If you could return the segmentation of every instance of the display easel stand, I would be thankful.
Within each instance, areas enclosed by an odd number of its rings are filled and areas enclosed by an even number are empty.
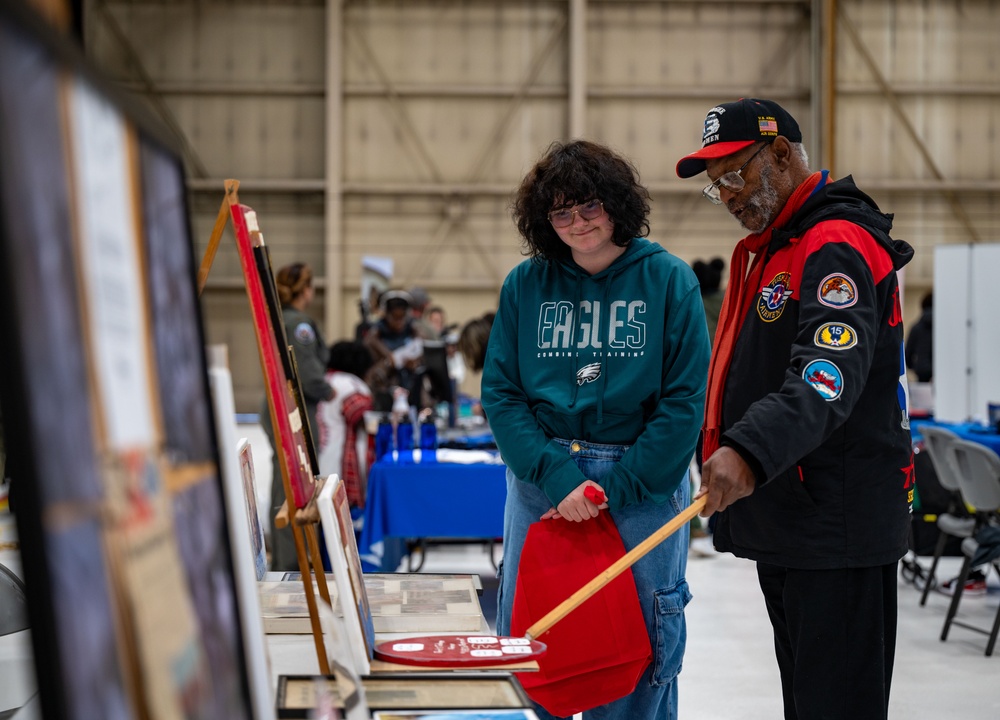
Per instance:
[[[316,476],[315,453],[309,436],[309,454],[314,478],[313,492],[305,505],[295,510],[293,521],[289,523],[288,498],[292,498],[291,469],[281,448],[282,443],[277,441],[282,424],[278,422],[277,402],[270,384],[265,381],[271,423],[275,436],[275,443],[286,500],[275,517],[275,526],[280,529],[291,526],[320,672],[329,675],[330,669],[314,588],[314,578],[321,597],[328,605],[332,603],[319,549],[317,530],[319,514],[315,504],[323,483],[322,479]],[[225,183],[225,195],[215,222],[198,274],[197,282],[199,297],[203,291],[227,222],[240,209],[238,194],[239,180],[227,179]],[[267,374],[267,363],[264,356],[264,344],[269,336],[274,340],[282,329],[280,325],[272,329],[260,326],[260,315],[254,311],[254,298],[250,287],[254,280],[249,274],[255,266],[253,260],[242,257],[243,253],[237,238],[237,248],[241,253],[241,260],[261,355],[262,370]],[[292,371],[288,382],[294,385],[293,393],[297,400],[302,397],[291,347],[279,345],[279,351],[289,355],[282,364],[285,368],[291,367]],[[234,232],[238,223],[234,220]]]

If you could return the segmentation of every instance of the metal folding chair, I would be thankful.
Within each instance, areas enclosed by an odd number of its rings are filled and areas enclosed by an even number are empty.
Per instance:
[[[957,439],[950,447],[957,471],[962,499],[976,510],[977,532],[979,528],[998,519],[996,514],[1000,508],[1000,457],[992,450],[980,444]],[[990,631],[955,619],[965,585],[971,570],[972,558],[979,546],[973,536],[963,541],[962,548],[965,557],[941,634],[941,640],[945,642],[952,624],[990,636],[984,654],[992,655],[1000,627],[1000,607]],[[1000,576],[1000,557],[990,563]]]
[[[26,593],[25,588],[20,579],[5,566],[0,563],[0,636],[17,632],[29,628]]]
[[[972,536],[975,526],[974,518],[963,517],[957,513],[961,505],[961,499],[958,475],[951,452],[951,445],[960,438],[949,430],[931,426],[923,426],[920,431],[939,482],[944,489],[950,491],[953,497],[946,512],[939,515],[937,521],[939,533],[932,561],[920,600],[919,605],[924,606],[930,591],[936,584],[936,572],[940,558],[944,551],[949,537],[968,538]]]

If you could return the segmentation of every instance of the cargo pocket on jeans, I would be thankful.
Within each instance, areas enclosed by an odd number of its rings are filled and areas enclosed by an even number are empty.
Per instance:
[[[683,579],[673,588],[654,591],[654,607],[656,630],[656,645],[654,649],[652,680],[652,685],[666,685],[672,682],[680,672],[686,643],[686,625],[683,611],[692,598],[687,582]]]

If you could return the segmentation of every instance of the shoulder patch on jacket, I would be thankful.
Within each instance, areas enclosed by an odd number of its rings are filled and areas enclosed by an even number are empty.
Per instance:
[[[307,322],[300,322],[295,328],[293,334],[296,340],[298,340],[301,344],[306,345],[312,344],[316,338],[315,332],[311,324]]]
[[[849,325],[841,323],[825,323],[818,328],[814,338],[814,342],[817,346],[824,347],[836,350],[842,350],[850,348],[857,344],[857,332]]]
[[[827,306],[837,308],[844,308],[852,306],[857,303],[857,286],[853,279],[843,273],[834,273],[825,277],[821,282],[817,294],[819,303]]]
[[[843,391],[843,375],[838,366],[828,360],[814,360],[805,367],[802,374],[803,379],[813,387],[825,400],[830,401],[839,398]]]

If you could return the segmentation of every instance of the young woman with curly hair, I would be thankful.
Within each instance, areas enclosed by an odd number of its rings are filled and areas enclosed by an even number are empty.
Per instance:
[[[688,472],[702,418],[710,344],[697,280],[689,265],[643,237],[648,231],[649,196],[632,164],[607,148],[588,141],[554,144],[522,181],[512,211],[528,257],[505,279],[486,355],[482,386],[483,405],[509,472],[497,625],[499,635],[508,635],[521,550],[530,523],[557,516],[584,524],[608,507],[627,549],[634,547],[690,503]],[[677,710],[676,682],[686,639],[683,609],[691,597],[686,582],[687,533],[676,533],[631,568],[654,656],[632,693],[583,715],[603,718],[675,718]],[[597,486],[608,500],[599,506],[584,495],[587,486]]]

